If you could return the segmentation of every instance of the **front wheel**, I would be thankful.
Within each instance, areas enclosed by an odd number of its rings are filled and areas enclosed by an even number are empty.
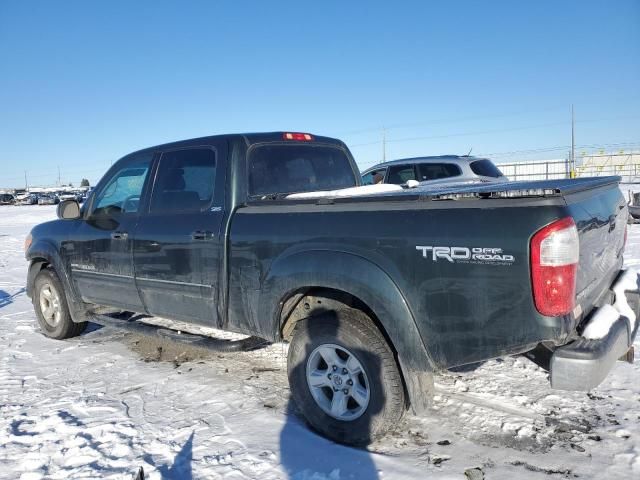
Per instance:
[[[55,272],[51,269],[45,268],[38,273],[35,279],[34,285],[33,304],[40,328],[45,335],[51,338],[58,339],[64,339],[73,337],[81,334],[87,326],[87,322],[77,323],[73,322],[68,307],[62,284]]]
[[[393,353],[381,333],[364,313],[358,310],[346,309],[299,321],[296,325],[288,356],[288,375],[293,398],[310,425],[321,434],[337,442],[354,445],[365,445],[383,435],[401,419],[405,409],[404,391],[401,377]]]

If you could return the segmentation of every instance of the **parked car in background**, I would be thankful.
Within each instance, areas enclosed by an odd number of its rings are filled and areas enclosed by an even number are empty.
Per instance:
[[[58,195],[58,197],[60,201],[69,200],[76,200],[77,202],[78,195],[77,193],[71,192],[63,192]]]
[[[15,199],[13,195],[9,194],[0,194],[0,205],[11,205],[15,204]]]
[[[403,185],[411,180],[423,183],[475,183],[504,181],[508,180],[490,159],[467,156],[445,155],[443,156],[433,156],[402,159],[390,161],[378,164],[365,170],[362,175],[362,181],[363,185],[383,183]]]
[[[34,194],[25,194],[27,195],[18,196],[16,199],[16,204],[19,205],[33,205],[38,204],[38,195]]]
[[[56,195],[52,194],[43,194],[38,197],[37,204],[40,205],[54,205],[58,204],[60,200],[59,199]]]
[[[93,187],[90,187],[89,189],[84,192],[82,192],[79,196],[78,202],[81,203],[82,203],[87,200],[87,199],[91,194],[93,190]]]

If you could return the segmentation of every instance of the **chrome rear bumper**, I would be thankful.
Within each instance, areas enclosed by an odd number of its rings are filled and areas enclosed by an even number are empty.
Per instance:
[[[632,347],[640,322],[640,278],[635,270],[621,271],[612,288],[615,294],[614,305],[606,305],[597,309],[592,315],[583,333],[584,337],[555,350],[550,363],[550,380],[552,389],[586,391],[593,389],[601,383],[613,367],[616,361],[627,354]]]

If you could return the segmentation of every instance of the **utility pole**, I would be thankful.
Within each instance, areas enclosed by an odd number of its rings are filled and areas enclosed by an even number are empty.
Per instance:
[[[574,107],[572,103],[571,108],[571,156],[570,177],[573,177],[575,174],[575,130]]]
[[[382,162],[386,162],[386,130],[383,126],[382,133]]]
[[[28,190],[28,183],[27,176],[27,172],[25,169],[24,173],[25,177],[25,190]]]
[[[60,168],[58,165],[57,169],[58,167],[58,177],[57,186],[60,186],[61,185],[60,172]]]

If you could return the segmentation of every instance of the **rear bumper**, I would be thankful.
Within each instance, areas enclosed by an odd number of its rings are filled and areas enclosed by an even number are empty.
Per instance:
[[[550,380],[552,389],[586,391],[596,387],[603,381],[618,359],[627,353],[633,344],[640,322],[640,279],[636,270],[627,270],[621,272],[612,286],[615,296],[614,305],[605,305],[597,309],[592,315],[583,332],[583,337],[569,344],[555,350],[550,363]]]

